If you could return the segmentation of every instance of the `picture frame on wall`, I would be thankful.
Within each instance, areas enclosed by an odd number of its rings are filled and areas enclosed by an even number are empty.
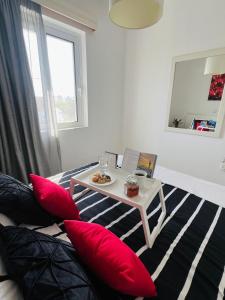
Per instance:
[[[212,78],[210,86],[208,100],[211,101],[221,101],[223,95],[225,82],[225,74],[221,74],[217,75],[213,75]]]

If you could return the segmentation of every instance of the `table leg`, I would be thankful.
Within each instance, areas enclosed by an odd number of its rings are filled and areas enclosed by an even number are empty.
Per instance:
[[[141,216],[144,232],[146,243],[149,248],[151,248],[153,244],[151,238],[150,230],[148,220],[147,214],[145,208],[141,207],[143,208],[139,208]]]
[[[165,205],[164,194],[162,188],[162,186],[159,191],[159,195],[162,211],[158,219],[157,225],[154,228],[151,234],[151,239],[152,245],[153,245],[156,238],[160,232],[161,231],[161,227],[166,215],[166,209]]]
[[[70,187],[69,192],[72,197],[74,193],[74,191],[75,182],[72,177],[70,180]]]
[[[166,213],[166,209],[165,204],[164,195],[162,187],[161,187],[159,191],[159,193],[160,201],[162,209],[162,212]]]
[[[151,234],[151,232],[150,232],[147,214],[146,211],[145,207],[144,209],[143,207],[139,209],[140,211],[142,221],[144,232],[146,243],[149,248],[152,248],[153,245],[155,240],[159,233],[163,222],[166,215],[166,210],[164,196],[162,188],[162,186],[159,191],[160,204],[161,204],[162,211],[159,217],[157,224],[154,228]]]
[[[78,194],[79,195],[75,197],[75,201],[77,201],[90,191],[92,189],[87,188],[86,189],[82,191],[82,192]]]

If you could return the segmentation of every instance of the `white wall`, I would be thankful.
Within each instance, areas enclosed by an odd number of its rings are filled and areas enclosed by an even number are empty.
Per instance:
[[[214,182],[225,185],[225,172],[220,171],[219,166],[220,162],[225,156],[225,137],[218,139],[166,132],[164,129],[167,110],[169,85],[172,57],[189,53],[216,48],[225,47],[225,20],[224,16],[225,6],[225,0],[214,1],[210,0],[174,0],[165,2],[165,11],[162,20],[157,24],[147,29],[127,32],[127,38],[125,92],[124,126],[123,145],[147,152],[158,153],[159,157],[158,163],[163,166]]]
[[[89,124],[88,128],[77,129],[60,131],[59,136],[62,155],[63,169],[67,170],[81,165],[98,160],[98,155],[106,149],[118,152],[121,152],[121,137],[123,97],[124,77],[125,32],[125,31],[111,23],[108,17],[108,3],[100,5],[99,12],[98,26],[96,32],[87,32],[87,56],[88,104]]]
[[[206,60],[205,58],[202,59],[195,59],[179,62],[176,63],[174,80],[172,98],[171,106],[170,111],[170,118],[169,123],[173,128],[173,122],[174,118],[182,119],[182,123],[180,127],[186,128],[190,128],[194,116],[197,120],[197,115],[204,115],[203,118],[205,120],[217,120],[217,116],[219,107],[221,101],[209,101],[208,98],[212,75],[204,75]]]

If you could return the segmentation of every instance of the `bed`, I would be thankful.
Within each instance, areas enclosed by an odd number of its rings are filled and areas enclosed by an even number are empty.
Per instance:
[[[76,186],[76,194],[73,196],[80,211],[81,218],[85,221],[98,223],[104,226],[115,234],[136,252],[151,274],[157,288],[158,294],[158,299],[181,299],[195,299],[199,300],[204,299],[224,299],[225,277],[225,208],[219,206],[176,187],[164,183],[163,188],[167,211],[167,215],[162,229],[152,249],[148,249],[145,244],[144,235],[138,210],[121,203],[118,206],[118,202],[110,198],[105,199],[105,197],[91,190],[80,199],[79,194],[83,191],[84,187]],[[53,177],[50,179],[69,190],[70,177],[94,165],[93,164],[74,170],[69,171]],[[157,196],[148,209],[149,225],[151,229],[155,226],[160,212],[159,199]],[[67,239],[62,224],[56,224],[54,230],[48,233],[57,237]],[[132,300],[136,298],[120,295],[115,293],[110,295],[110,299]]]

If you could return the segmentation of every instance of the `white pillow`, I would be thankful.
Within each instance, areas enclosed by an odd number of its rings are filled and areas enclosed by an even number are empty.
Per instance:
[[[17,284],[13,281],[9,280],[5,281],[0,283],[0,299],[9,300],[23,300],[23,297],[19,289]]]
[[[15,225],[15,223],[5,215],[0,213],[0,223],[4,226],[8,226],[13,225],[11,226]]]
[[[0,223],[4,226],[14,225],[13,221],[9,219],[6,215],[0,213]],[[6,273],[4,265],[0,256],[0,275],[4,275],[8,274]],[[0,297],[0,299],[4,299],[2,298]]]
[[[0,282],[0,299],[9,300],[23,300],[23,296],[21,294],[17,284],[13,281],[9,280],[5,280],[7,281]],[[5,226],[15,225],[15,223],[5,215],[4,214],[0,214],[0,223]],[[4,265],[0,256],[0,275],[7,275]]]

